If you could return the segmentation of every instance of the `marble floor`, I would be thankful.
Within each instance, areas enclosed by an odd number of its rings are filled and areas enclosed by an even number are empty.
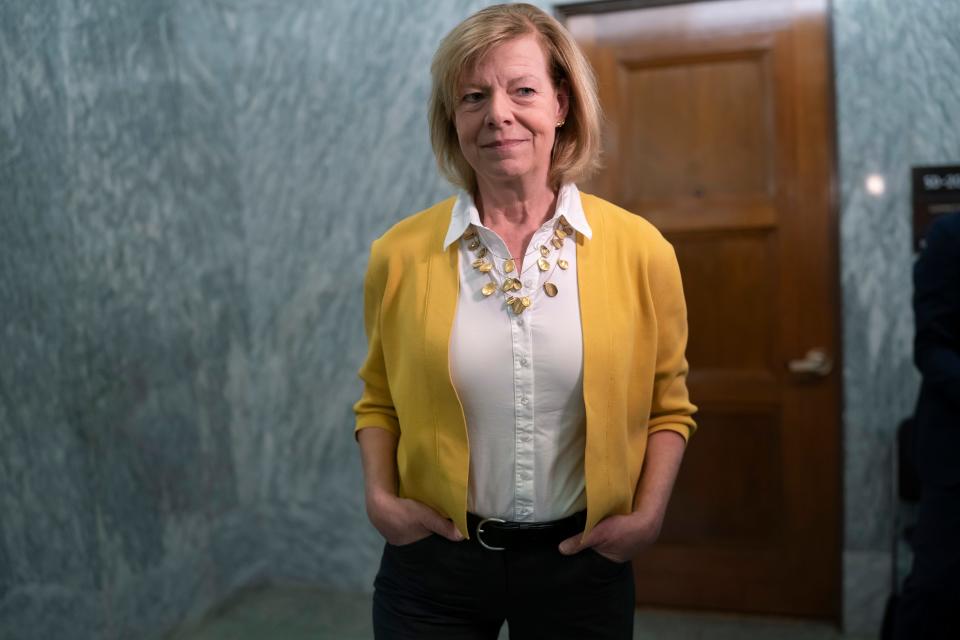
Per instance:
[[[369,595],[343,593],[303,587],[268,587],[244,592],[199,624],[170,634],[167,640],[367,640],[372,638]],[[635,619],[634,640],[866,640],[866,636],[845,636],[831,626],[810,622],[764,618],[750,618],[726,615],[639,610]],[[505,626],[499,637],[506,640],[509,635]]]

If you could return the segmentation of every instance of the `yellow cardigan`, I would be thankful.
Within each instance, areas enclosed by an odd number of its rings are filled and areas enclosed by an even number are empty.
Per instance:
[[[686,311],[679,270],[672,246],[647,221],[595,196],[581,194],[583,208],[593,232],[592,240],[576,234],[577,271],[583,338],[583,391],[586,419],[585,476],[587,499],[587,531],[607,515],[630,513],[649,434],[661,430],[674,430],[687,439],[696,428],[686,386]],[[459,293],[458,242],[442,251],[454,201],[452,197],[400,222],[372,244],[364,292],[368,356],[359,373],[364,383],[363,395],[355,405],[356,431],[371,427],[383,428],[399,436],[397,455],[400,496],[419,500],[454,521],[461,533],[468,537],[466,518],[469,465],[469,444],[463,411],[450,377],[448,348]]]

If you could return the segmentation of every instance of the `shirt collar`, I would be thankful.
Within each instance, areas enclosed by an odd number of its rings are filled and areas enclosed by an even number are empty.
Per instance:
[[[562,215],[573,229],[589,239],[592,237],[592,230],[588,223],[583,209],[579,191],[575,184],[567,183],[561,187],[558,193],[554,219]],[[451,213],[451,220],[443,244],[444,251],[454,242],[459,239],[471,224],[482,227],[478,210],[471,195],[465,191],[461,191],[458,195]]]

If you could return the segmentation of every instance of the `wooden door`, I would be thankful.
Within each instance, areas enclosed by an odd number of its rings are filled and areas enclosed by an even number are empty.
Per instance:
[[[639,604],[839,619],[841,581],[840,378],[838,366],[804,355],[817,348],[827,361],[840,353],[832,95],[827,22],[827,0],[724,0],[630,9],[623,2],[559,9],[596,69],[608,122],[605,133],[605,171],[585,188],[651,220],[675,246],[682,271],[689,312],[689,385],[701,428],[690,443],[659,543],[634,561]]]

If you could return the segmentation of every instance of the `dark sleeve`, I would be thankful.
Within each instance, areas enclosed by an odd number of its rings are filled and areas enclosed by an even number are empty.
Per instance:
[[[941,395],[959,403],[960,393],[960,213],[935,221],[927,236],[927,243],[914,267],[914,294],[913,301],[916,329],[914,348],[915,362],[923,377],[923,382]]]

